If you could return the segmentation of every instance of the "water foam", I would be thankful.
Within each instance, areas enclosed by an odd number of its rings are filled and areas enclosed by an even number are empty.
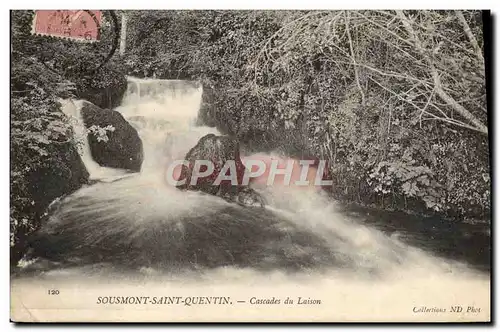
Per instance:
[[[450,261],[434,256],[423,250],[411,246],[342,214],[334,201],[315,189],[307,190],[298,190],[291,187],[259,188],[271,204],[266,209],[295,225],[325,239],[337,254],[352,262],[355,268],[350,270],[338,267],[316,272],[309,270],[305,273],[290,274],[279,270],[267,273],[257,272],[251,268],[223,267],[205,271],[202,275],[167,276],[146,266],[135,274],[123,275],[118,271],[118,280],[123,287],[130,287],[138,282],[142,284],[152,283],[151,288],[173,287],[180,281],[186,289],[225,283],[227,293],[229,288],[258,284],[258,292],[264,294],[262,284],[273,284],[273,289],[269,289],[267,294],[296,290],[301,287],[310,294],[332,297],[347,307],[363,309],[369,319],[377,316],[368,314],[368,307],[379,311],[391,304],[400,303],[407,314],[414,305],[439,305],[468,304],[455,301],[467,301],[489,307],[489,275],[472,270],[462,263]],[[218,133],[214,128],[196,127],[194,123],[201,101],[202,87],[191,82],[152,80],[129,78],[129,88],[122,104],[118,109],[138,130],[145,146],[145,160],[141,175],[110,184],[98,184],[82,189],[73,195],[74,200],[89,200],[90,205],[70,205],[70,209],[80,209],[83,214],[89,209],[101,213],[102,217],[117,220],[133,219],[136,229],[146,229],[151,219],[165,218],[173,222],[180,216],[187,215],[196,218],[203,218],[208,213],[215,213],[230,204],[217,198],[197,193],[183,192],[167,187],[159,177],[166,159],[183,158],[186,152],[204,135],[209,132]],[[100,283],[114,273],[112,267],[83,267],[70,270],[58,269],[46,274],[46,278],[72,277],[78,279],[96,277]],[[94,175],[98,168],[89,156],[89,152],[86,147],[83,153],[84,163]],[[376,271],[373,275],[365,271]],[[323,293],[314,290],[323,289]]]

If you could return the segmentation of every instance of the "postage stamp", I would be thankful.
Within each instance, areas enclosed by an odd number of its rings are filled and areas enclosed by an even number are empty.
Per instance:
[[[71,39],[76,41],[93,42],[98,41],[100,37],[99,32],[102,16],[101,11],[97,10],[36,10],[32,27],[32,33],[39,35]]]

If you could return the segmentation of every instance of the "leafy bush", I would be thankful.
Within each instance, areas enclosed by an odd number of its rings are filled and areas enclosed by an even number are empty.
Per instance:
[[[77,148],[81,142],[74,135],[70,120],[62,113],[59,99],[73,97],[77,87],[74,78],[84,74],[77,70],[86,54],[90,59],[95,52],[71,49],[73,43],[31,36],[32,11],[11,11],[12,50],[11,55],[11,151],[10,231],[11,264],[16,264],[25,252],[28,238],[38,228],[48,206],[54,199],[77,189],[88,180],[88,174],[78,154]],[[59,57],[60,65],[65,68],[74,68],[72,72],[51,69],[49,63],[44,63],[49,44],[53,46],[52,51],[57,51],[58,46],[67,57]]]

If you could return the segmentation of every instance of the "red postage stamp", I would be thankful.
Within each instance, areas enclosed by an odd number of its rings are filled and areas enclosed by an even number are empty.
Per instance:
[[[33,34],[73,39],[71,40],[93,42],[98,41],[100,37],[99,35],[102,16],[101,11],[97,10],[36,10],[33,23],[32,32]]]

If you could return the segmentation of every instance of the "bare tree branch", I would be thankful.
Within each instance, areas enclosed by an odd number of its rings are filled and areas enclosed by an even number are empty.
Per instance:
[[[354,65],[354,71],[356,83],[361,96],[362,103],[362,107],[366,105],[365,96],[359,80],[359,77],[358,68],[356,64],[356,60],[354,52],[352,40],[351,35],[349,28],[349,11],[344,11],[346,32],[348,37],[350,50],[351,54],[351,58]]]
[[[430,95],[424,107],[421,111],[421,112],[419,116],[420,127],[422,127],[422,116],[428,107],[434,95],[435,91],[436,90],[433,90]]]
[[[431,119],[444,122],[461,127],[480,132],[482,132],[477,128],[469,125],[462,122],[448,117],[441,111],[444,117],[440,117],[425,110],[419,107],[419,106],[405,98],[404,98],[399,94],[386,87],[379,82],[374,79],[370,77],[369,79],[379,86],[393,95],[400,100],[413,106],[420,112],[430,117]],[[439,110],[436,106],[429,102],[428,106],[432,106]]]
[[[455,11],[455,12],[472,46],[478,59],[484,68],[484,58],[481,49],[478,44],[478,43],[469,26],[462,12],[458,10]]]
[[[438,72],[431,58],[426,53],[421,43],[410,22],[401,9],[396,12],[406,30],[413,41],[417,49],[424,58],[428,62],[431,75],[434,81],[435,89],[438,96],[472,124],[475,126],[476,130],[488,136],[488,128],[468,110],[461,105],[452,97],[445,92],[442,86]]]

